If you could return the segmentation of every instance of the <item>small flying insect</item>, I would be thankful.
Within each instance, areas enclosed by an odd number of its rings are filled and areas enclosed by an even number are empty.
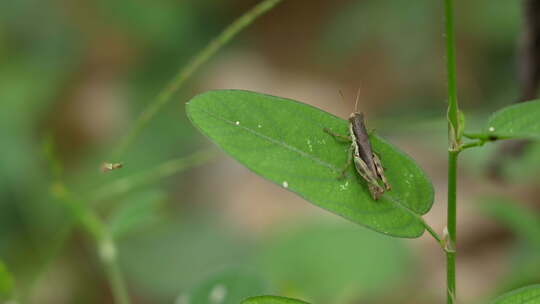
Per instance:
[[[370,193],[373,200],[378,200],[385,191],[390,191],[391,187],[384,174],[384,169],[378,156],[374,153],[369,140],[369,135],[366,129],[363,112],[358,112],[357,108],[360,90],[358,91],[355,104],[355,112],[350,115],[349,120],[349,136],[334,133],[326,127],[324,131],[335,138],[343,141],[352,142],[348,152],[348,158],[347,163],[341,173],[340,178],[345,177],[346,171],[354,160],[355,169],[366,182]],[[343,94],[340,93],[343,99]]]
[[[105,162],[101,165],[100,169],[103,173],[123,168],[123,163],[113,163]]]

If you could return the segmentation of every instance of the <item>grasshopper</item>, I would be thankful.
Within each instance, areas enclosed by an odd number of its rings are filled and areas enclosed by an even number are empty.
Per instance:
[[[348,168],[354,160],[355,169],[367,183],[368,188],[373,200],[378,200],[385,191],[392,190],[384,174],[384,169],[378,156],[373,151],[369,139],[369,135],[365,126],[364,114],[357,111],[357,107],[359,95],[358,93],[356,100],[355,112],[352,113],[349,118],[349,136],[334,133],[325,127],[324,131],[335,138],[343,141],[352,142],[348,152],[348,158],[347,163],[341,173],[340,178],[344,177]]]

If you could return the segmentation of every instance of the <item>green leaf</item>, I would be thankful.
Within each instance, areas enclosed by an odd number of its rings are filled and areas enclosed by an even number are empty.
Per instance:
[[[281,286],[283,291],[287,291],[287,296],[302,296],[315,303],[350,303],[366,299],[380,298],[385,295],[388,289],[396,289],[411,273],[414,268],[414,262],[402,240],[391,238],[362,229],[350,224],[321,223],[319,221],[315,224],[303,223],[292,226],[282,225],[280,233],[265,239],[264,243],[257,247],[262,249],[257,260],[256,267],[268,277],[272,286]]]
[[[181,290],[187,290],[196,283],[202,281],[219,269],[247,261],[251,250],[250,243],[232,231],[230,227],[213,218],[211,219],[205,216],[192,212],[179,219],[163,219],[157,224],[126,236],[119,241],[119,250],[122,254],[120,262],[131,282],[143,290],[159,303],[171,303]],[[257,295],[262,293],[250,294]]]
[[[233,90],[219,90],[205,93],[194,97],[187,105],[187,113],[194,125],[224,150],[255,173],[297,194],[316,205],[366,227],[387,235],[410,238],[419,237],[424,231],[424,225],[420,216],[428,212],[433,202],[433,187],[424,173],[409,157],[392,145],[372,134],[370,138],[374,150],[379,156],[385,169],[385,174],[393,189],[377,201],[373,201],[364,182],[351,166],[345,179],[341,180],[337,178],[347,159],[349,145],[339,142],[322,130],[326,128],[341,134],[348,134],[348,125],[346,121],[311,106],[287,99],[247,91]]]
[[[12,277],[2,262],[1,260],[0,263],[0,301],[9,300],[12,298],[13,294],[14,285]]]
[[[194,288],[192,291],[181,294],[174,303],[189,304],[238,304],[243,299],[265,292],[264,285],[260,277],[254,275],[240,270],[228,270],[209,278]]]
[[[488,135],[503,139],[518,138],[525,138],[540,139],[540,100],[534,100],[520,103],[506,107],[494,113],[489,119],[487,128],[483,131]]]
[[[515,290],[505,294],[501,296],[492,302],[492,304],[533,304],[540,303],[540,284],[536,285],[533,285]]]
[[[249,298],[242,301],[241,304],[309,304],[309,303],[299,300],[285,297],[275,296],[268,296],[264,295],[266,296],[258,296]]]

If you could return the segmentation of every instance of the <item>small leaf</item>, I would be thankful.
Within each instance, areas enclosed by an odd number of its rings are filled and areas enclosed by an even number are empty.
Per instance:
[[[2,262],[1,260],[0,263],[0,301],[9,300],[12,298],[13,294],[14,285],[12,277]]]
[[[503,295],[493,301],[492,304],[535,304],[540,303],[540,284],[536,285],[533,285],[526,287],[521,288],[510,292]]]
[[[215,219],[210,219],[192,212],[179,219],[162,220],[157,224],[129,235],[119,241],[119,250],[122,254],[120,262],[128,277],[139,287],[155,295],[160,295],[165,303],[172,303],[170,299],[176,297],[180,290],[189,290],[195,283],[203,281],[207,278],[209,273],[214,273],[218,270],[248,259],[251,248],[250,243],[232,231],[228,225],[224,225]],[[261,291],[244,297],[262,294]]]
[[[201,283],[192,290],[185,293],[180,294],[175,303],[188,304],[238,304],[241,300],[251,296],[265,292],[264,284],[259,277],[240,270],[228,270],[213,276]]]
[[[240,303],[243,304],[310,304],[307,302],[291,298],[276,296],[255,296],[257,297],[252,297],[244,300]]]
[[[327,127],[335,133],[348,134],[348,125],[346,121],[311,106],[287,99],[247,91],[233,90],[219,90],[205,93],[194,97],[187,105],[187,113],[194,125],[224,150],[255,173],[297,194],[316,205],[366,227],[387,235],[410,238],[419,237],[424,231],[424,224],[420,216],[428,212],[433,202],[433,187],[421,169],[407,155],[377,136],[371,134],[370,139],[374,150],[379,156],[385,169],[385,174],[392,188],[377,201],[372,200],[364,182],[351,166],[345,179],[338,181],[338,177],[347,160],[349,145],[339,142],[322,130]]]
[[[534,100],[515,104],[504,108],[494,113],[490,118],[485,133],[490,136],[494,136],[501,139],[520,138],[540,139],[540,100]]]
[[[411,275],[414,263],[402,240],[387,237],[364,230],[349,224],[322,224],[319,220],[316,224],[302,223],[301,227],[288,226],[279,227],[283,231],[265,239],[264,244],[258,246],[261,251],[256,261],[256,268],[266,275],[273,286],[285,286],[287,291],[294,290],[295,294],[286,294],[309,296],[309,300],[316,303],[348,303],[367,299],[380,298],[390,289],[396,290],[404,280]]]

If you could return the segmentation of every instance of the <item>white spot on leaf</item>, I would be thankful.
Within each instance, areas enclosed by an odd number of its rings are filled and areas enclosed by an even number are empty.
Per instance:
[[[283,181],[282,185],[284,188],[288,188],[288,182],[287,181]]]
[[[488,131],[489,129],[489,132],[494,132],[495,130],[495,128],[493,127],[489,127]]]
[[[262,128],[262,125],[258,124],[258,128]]]
[[[313,147],[310,139],[307,139],[307,141],[308,147],[311,152],[313,151]]]
[[[349,181],[346,181],[345,184],[340,185],[340,190],[343,191],[347,189],[349,184]]]
[[[235,124],[238,125],[241,123],[238,121],[236,121]]]

